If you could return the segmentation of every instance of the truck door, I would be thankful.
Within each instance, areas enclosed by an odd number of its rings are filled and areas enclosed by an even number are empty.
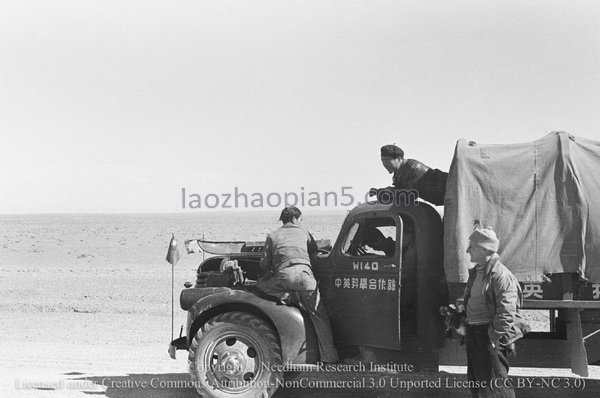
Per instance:
[[[400,343],[399,286],[401,271],[401,255],[402,221],[400,217],[386,212],[372,212],[358,217],[345,225],[340,242],[336,247],[335,257],[332,263],[332,277],[330,281],[328,303],[336,342],[343,344],[367,345],[385,348],[398,348]]]

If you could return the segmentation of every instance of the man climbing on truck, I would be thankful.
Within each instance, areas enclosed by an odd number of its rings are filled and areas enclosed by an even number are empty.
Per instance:
[[[265,293],[273,296],[286,304],[294,304],[307,311],[317,334],[321,362],[333,363],[338,361],[338,354],[334,346],[329,318],[319,292],[311,267],[311,258],[317,250],[317,245],[312,236],[301,223],[302,212],[296,207],[291,206],[283,209],[280,216],[282,226],[268,235],[263,250],[260,265],[263,274],[258,283],[259,289]]]

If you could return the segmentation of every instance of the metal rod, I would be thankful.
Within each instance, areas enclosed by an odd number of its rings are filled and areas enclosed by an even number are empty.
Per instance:
[[[591,337],[600,332],[600,329],[598,329],[593,332],[583,337],[583,340],[584,342]]]
[[[172,297],[171,314],[171,341],[175,340],[174,339],[174,266],[172,263],[172,270],[171,274],[172,278],[172,284],[171,299]]]

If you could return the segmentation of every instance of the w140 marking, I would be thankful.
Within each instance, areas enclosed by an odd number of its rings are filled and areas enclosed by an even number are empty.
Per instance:
[[[356,270],[371,270],[375,271],[379,270],[379,263],[377,262],[363,261],[354,261],[353,264],[353,269]]]

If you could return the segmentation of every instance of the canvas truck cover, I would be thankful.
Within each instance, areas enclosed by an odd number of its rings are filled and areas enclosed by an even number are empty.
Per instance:
[[[479,220],[482,226],[490,226],[496,231],[500,241],[499,253],[504,264],[522,281],[542,281],[544,274],[575,272],[594,283],[600,283],[600,142],[573,136],[563,132],[553,132],[538,140],[528,143],[504,145],[486,145],[460,139],[457,144],[446,187],[444,219],[444,266],[448,282],[466,282],[471,264],[466,251],[475,220]]]

